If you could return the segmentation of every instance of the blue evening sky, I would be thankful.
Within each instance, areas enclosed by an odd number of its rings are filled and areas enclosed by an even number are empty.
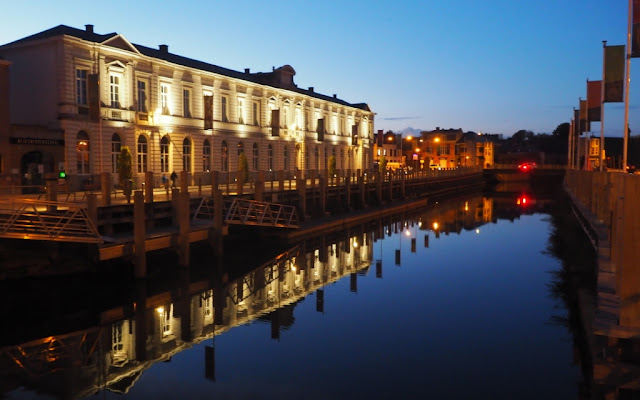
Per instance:
[[[24,0],[4,6],[0,19],[0,44],[4,44],[61,24],[83,29],[85,24],[94,24],[96,33],[118,32],[134,43],[152,47],[167,43],[170,52],[236,70],[258,72],[288,64],[296,70],[295,83],[302,88],[313,86],[317,92],[338,97],[352,103],[367,102],[376,114],[374,129],[399,131],[408,127],[430,131],[438,127],[510,135],[521,129],[550,134],[560,123],[569,122],[580,97],[586,100],[586,79],[599,80],[602,76],[602,39],[610,45],[626,44],[628,0],[455,0],[389,1],[385,0],[261,1],[182,1],[114,0],[102,3],[61,0]],[[608,103],[605,108],[605,135],[622,136],[624,103]],[[633,134],[640,134],[640,119],[637,108],[640,103],[640,84],[630,89],[630,127]],[[632,58],[631,77],[640,72],[640,61]],[[594,123],[593,132],[599,135],[600,123]]]

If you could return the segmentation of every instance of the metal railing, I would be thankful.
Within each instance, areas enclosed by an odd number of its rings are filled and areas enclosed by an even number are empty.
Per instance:
[[[7,238],[56,241],[84,243],[103,243],[103,239],[94,223],[90,219],[86,209],[74,203],[48,201],[29,199],[0,199],[0,237]]]
[[[225,222],[228,224],[237,224],[267,226],[290,228],[299,228],[299,223],[295,206],[293,206],[267,202],[263,202],[238,198],[234,198],[230,204],[225,203]]]

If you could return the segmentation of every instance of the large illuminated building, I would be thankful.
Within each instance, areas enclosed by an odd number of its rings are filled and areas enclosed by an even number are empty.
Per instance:
[[[365,103],[354,104],[315,92],[313,87],[301,90],[294,82],[295,69],[287,65],[265,72],[236,71],[170,53],[167,45],[152,48],[132,43],[122,35],[117,33],[97,34],[90,24],[83,30],[61,25],[0,47],[0,59],[8,85],[0,83],[0,90],[8,86],[10,128],[0,130],[2,173],[20,177],[22,184],[34,183],[46,173],[65,170],[72,185],[79,187],[107,171],[117,184],[116,160],[122,146],[128,146],[133,154],[135,181],[141,181],[146,171],[154,171],[156,182],[173,171],[187,171],[191,182],[209,182],[209,171],[236,173],[239,153],[245,153],[251,171],[292,171],[325,170],[334,156],[338,171],[370,169],[373,161],[373,134],[374,114]]]

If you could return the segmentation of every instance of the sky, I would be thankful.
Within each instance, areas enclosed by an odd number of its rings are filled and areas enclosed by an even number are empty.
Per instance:
[[[166,43],[172,53],[239,71],[264,72],[289,64],[296,70],[294,81],[301,88],[313,87],[317,93],[332,95],[351,103],[367,103],[375,114],[374,129],[398,132],[409,127],[421,130],[460,128],[464,131],[501,134],[507,137],[521,129],[550,134],[559,124],[570,121],[581,97],[586,100],[586,80],[602,80],[603,39],[610,45],[627,44],[628,0],[417,0],[227,1],[209,0],[183,1],[113,0],[103,4],[64,0],[20,0],[4,6],[0,19],[0,44],[5,44],[62,24],[81,29],[93,23],[95,32],[101,34],[117,32],[133,43],[153,47]],[[631,59],[631,70],[629,126],[632,134],[640,133],[640,78],[634,83],[634,75],[640,72],[640,60]],[[622,137],[624,118],[624,103],[606,103],[604,136]],[[592,133],[600,136],[600,123],[592,123]]]

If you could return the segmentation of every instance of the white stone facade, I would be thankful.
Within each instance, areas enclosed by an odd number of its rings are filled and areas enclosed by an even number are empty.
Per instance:
[[[337,170],[368,170],[372,164],[374,114],[366,104],[351,104],[337,98],[318,94],[312,89],[299,89],[293,82],[294,69],[287,65],[266,73],[238,72],[172,54],[164,44],[157,49],[132,44],[120,34],[97,35],[90,24],[84,30],[60,26],[0,47],[0,57],[11,62],[10,73],[11,123],[41,126],[56,132],[62,131],[65,145],[64,160],[56,160],[55,166],[64,165],[68,175],[77,179],[88,179],[107,171],[117,177],[114,160],[120,146],[128,146],[132,152],[137,179],[141,179],[145,171],[153,171],[158,181],[163,173],[186,170],[194,179],[199,176],[206,177],[208,171],[237,172],[238,149],[242,148],[249,162],[249,171],[269,171],[322,170],[328,168],[328,158],[335,154]],[[272,118],[279,119],[279,127],[272,123]]]

